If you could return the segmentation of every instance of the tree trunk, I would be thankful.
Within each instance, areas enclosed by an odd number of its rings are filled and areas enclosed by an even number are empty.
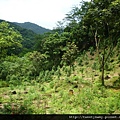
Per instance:
[[[101,78],[102,82],[102,86],[104,86],[104,62],[102,65],[102,77]]]
[[[104,50],[102,61],[102,77],[101,75],[102,86],[104,86],[104,73],[105,61],[105,47]]]

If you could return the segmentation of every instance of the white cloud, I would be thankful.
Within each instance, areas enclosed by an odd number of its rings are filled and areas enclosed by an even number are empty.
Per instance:
[[[41,26],[52,29],[56,25],[57,21],[61,21],[65,16],[65,14],[69,12],[74,5],[79,4],[79,2],[82,0],[0,0],[0,19],[9,20],[7,21],[16,22],[27,22],[27,21],[35,23],[40,25]]]

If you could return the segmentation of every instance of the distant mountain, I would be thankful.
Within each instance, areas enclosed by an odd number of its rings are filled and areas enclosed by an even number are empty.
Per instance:
[[[13,23],[23,28],[31,30],[36,33],[39,34],[44,34],[46,32],[50,32],[52,30],[44,28],[36,24],[30,22],[20,23],[15,22]]]
[[[0,18],[0,23],[4,21],[5,21],[10,24],[10,27],[14,27],[15,29],[15,30],[19,31],[23,38],[22,44],[23,46],[23,48],[27,48],[29,50],[33,49],[35,42],[35,38],[37,34],[31,30],[29,30],[19,26],[16,24],[15,23],[4,20],[1,20]]]
[[[34,49],[34,46],[36,42],[36,38],[37,34],[42,34],[46,32],[51,32],[51,30],[43,28],[35,24],[27,22],[26,23],[22,23],[10,22],[5,20],[1,20],[0,18],[0,23],[4,21],[5,21],[10,24],[10,27],[12,27],[16,30],[19,31],[23,38],[22,44],[24,49],[25,49],[24,52],[26,49],[26,52],[30,51]],[[36,29],[36,33],[35,31]]]

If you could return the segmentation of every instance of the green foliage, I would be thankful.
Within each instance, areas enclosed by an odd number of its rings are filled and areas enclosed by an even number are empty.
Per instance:
[[[25,104],[21,105],[17,104],[18,103],[14,104],[12,103],[8,103],[4,105],[4,108],[0,109],[0,113],[3,114],[29,114],[33,113],[33,110],[27,107],[29,106]]]
[[[14,81],[15,79],[17,85],[17,81],[20,82],[20,80],[31,79],[35,71],[35,69],[31,62],[29,61],[27,57],[25,57],[19,58],[14,56],[10,56],[6,58],[6,61],[2,62],[2,64],[0,66],[1,68],[0,79],[4,80],[8,80],[8,81],[12,80]]]
[[[120,113],[120,94],[119,90],[120,86],[120,77],[113,77],[112,86],[102,86],[99,80],[100,76],[99,75],[99,68],[103,73],[103,77],[104,79],[104,74],[108,74],[108,70],[110,75],[115,74],[113,70],[118,74],[120,57],[119,54],[119,47],[120,19],[119,14],[120,4],[119,0],[111,0],[107,1],[103,0],[94,0],[90,2],[82,2],[80,7],[74,7],[70,14],[67,14],[67,25],[65,26],[60,22],[59,27],[51,33],[47,33],[42,35],[37,35],[34,42],[34,34],[22,29],[19,31],[23,32],[23,42],[22,37],[14,28],[10,28],[8,23],[4,22],[0,24],[0,48],[1,52],[0,57],[2,57],[0,64],[0,91],[3,97],[2,99],[0,96],[1,108],[0,113],[14,114],[33,113],[62,113],[60,114],[66,113],[97,114],[102,113],[109,114],[114,113],[118,110]],[[16,56],[13,54],[18,54],[21,47],[21,41],[23,45],[23,52],[21,52],[21,57]],[[113,55],[117,50],[117,58],[113,59]],[[112,78],[109,79],[104,83],[111,83]],[[93,56],[91,57],[95,59],[89,59],[89,52]],[[116,51],[112,50],[117,44]],[[93,50],[96,46],[97,51]],[[13,94],[13,90],[17,92]],[[72,92],[68,91],[71,90]]]
[[[5,87],[9,87],[9,83],[5,81],[0,80],[0,88]]]
[[[118,38],[117,47],[118,52],[120,52],[120,38]]]
[[[112,71],[113,70],[113,66],[109,63],[107,62],[105,65],[105,70],[108,71]]]
[[[92,47],[89,48],[90,54],[90,55],[94,55],[94,54],[93,51],[94,53],[94,48]]]
[[[95,61],[92,65],[92,69],[97,70],[99,69],[99,64],[96,62]]]
[[[47,69],[47,65],[48,63],[47,59],[47,55],[43,54],[39,53],[41,52],[33,51],[34,52],[30,53],[29,58],[32,62],[33,65],[35,69],[36,75],[39,75],[40,71],[45,70]]]
[[[119,12],[113,13],[113,7],[114,5],[114,9],[118,9],[119,3],[117,0],[111,1],[113,0],[107,1],[102,0],[100,1],[97,0],[95,1],[90,2],[89,7],[89,8],[83,19],[84,25],[87,27],[89,23],[89,34],[91,34],[90,38],[91,36],[92,38],[90,39],[94,39],[95,40],[95,44],[98,56],[99,56],[99,62],[101,69],[102,75],[101,77],[102,85],[104,85],[104,71],[105,69],[110,70],[112,69],[107,68],[110,66],[106,64],[111,56],[111,52],[112,53],[114,49],[117,44],[117,40],[119,37],[118,27],[120,22],[119,23],[117,19],[120,19],[118,16]],[[101,54],[102,58],[100,61],[100,52],[99,54],[100,49],[102,50]],[[115,17],[112,16],[116,15],[115,16]],[[112,30],[115,29],[114,31]],[[86,24],[87,22],[87,26]]]
[[[77,47],[74,42],[70,42],[69,44],[70,39],[69,41],[69,33],[67,32],[63,32],[62,34],[58,34],[57,32],[52,34],[51,34],[47,36],[46,35],[38,37],[38,43],[36,45],[36,50],[48,56],[47,59],[49,62],[48,69],[52,69],[53,65],[55,69],[56,67],[57,69],[57,65],[58,67],[63,59],[64,58],[65,61],[62,62],[64,63],[66,61],[67,64],[71,64],[70,63],[71,61],[72,63],[75,58],[77,54]],[[69,63],[68,63],[65,59],[67,59],[69,57],[70,59]],[[68,53],[69,51],[69,55]],[[70,57],[71,55],[71,59]],[[61,65],[63,65],[62,63]]]
[[[77,60],[78,65],[82,66],[82,61],[83,63],[82,57],[77,57],[76,62]]]
[[[23,49],[21,49],[19,50],[20,54],[20,56],[22,56],[28,52],[33,51],[36,40],[35,42],[35,36],[38,35],[31,30],[25,29],[15,24],[16,23],[7,22],[8,23],[10,28],[14,28],[15,30],[19,31],[19,32],[22,36],[22,41],[21,42]],[[2,22],[5,22],[4,20],[0,20],[0,24]]]
[[[52,73],[53,75],[52,71],[47,70],[44,70],[40,71],[39,75],[36,80],[37,81],[42,83],[43,82],[47,82],[51,81],[52,77]]]
[[[120,61],[120,55],[119,53],[118,57],[119,63]]]
[[[9,24],[5,22],[1,22],[0,25],[0,58],[2,57],[6,57],[6,55],[19,54],[21,47],[22,49],[22,43],[21,45],[22,39],[22,37],[18,31],[14,30],[15,29],[8,26],[10,26]]]
[[[65,49],[63,50],[65,51],[62,57],[62,62],[63,64],[72,66],[74,62],[77,55],[78,51],[77,47],[74,42],[72,43],[68,42]]]
[[[113,86],[116,88],[120,88],[120,75],[115,82],[114,80]]]
[[[21,35],[22,35],[23,39],[22,43],[23,47],[23,49],[21,55],[22,53],[21,57],[22,56],[26,53],[34,50],[34,46],[36,41],[35,42],[35,37],[36,35],[33,31],[25,29],[19,28],[17,28]]]

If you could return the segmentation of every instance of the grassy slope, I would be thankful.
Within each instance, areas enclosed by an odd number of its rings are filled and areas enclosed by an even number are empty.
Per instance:
[[[10,83],[9,87],[1,87],[0,90],[0,109],[1,107],[0,113],[30,113],[45,114],[43,113],[51,114],[55,113],[64,114],[71,114],[92,113],[96,114],[101,113],[120,113],[120,89],[116,88],[113,88],[113,85],[118,78],[119,80],[120,74],[120,63],[114,55],[113,59],[109,65],[109,70],[104,72],[106,77],[105,84],[110,87],[106,87],[108,88],[101,87],[101,83],[99,79],[101,74],[99,70],[93,70],[97,67],[94,64],[94,60],[95,56],[96,55],[92,56],[88,53],[87,52],[87,56],[82,57],[83,62],[80,62],[81,58],[78,58],[77,62],[75,62],[75,69],[69,77],[68,73],[69,75],[69,67],[64,68],[60,69],[60,76],[58,76],[58,71],[54,73],[50,82],[46,82],[40,83],[34,81],[34,80],[30,82],[25,81],[20,83],[22,84],[15,86],[11,84]]]

